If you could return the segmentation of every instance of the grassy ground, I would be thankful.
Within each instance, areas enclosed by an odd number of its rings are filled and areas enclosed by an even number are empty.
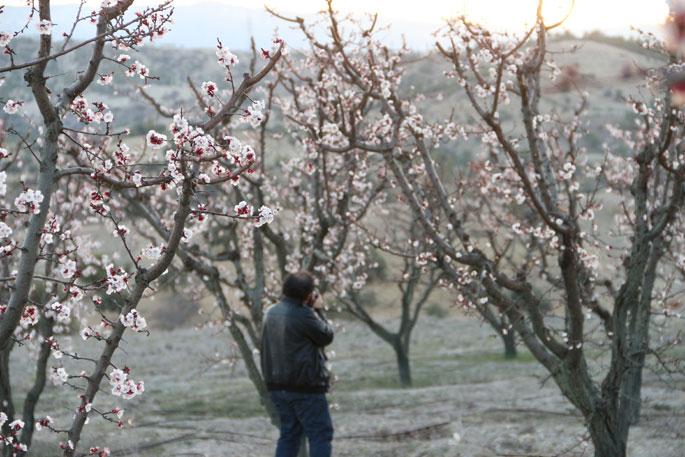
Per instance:
[[[552,456],[570,449],[566,456],[590,455],[590,450],[578,444],[584,432],[582,421],[529,354],[523,352],[517,360],[507,361],[500,355],[500,341],[474,319],[454,316],[439,320],[428,316],[417,328],[412,357],[415,387],[404,390],[397,385],[394,356],[391,350],[357,323],[344,323],[331,349],[335,352],[332,366],[339,380],[330,396],[336,430],[335,456]],[[128,335],[124,349],[133,380],[144,379],[147,392],[132,400],[114,402],[106,386],[93,407],[103,410],[118,404],[126,408],[127,425],[124,430],[93,416],[81,447],[108,444],[115,455],[154,456],[271,456],[277,433],[263,415],[257,397],[241,366],[221,362],[231,354],[226,334],[208,329],[183,329],[172,332],[154,331],[149,335]],[[684,443],[685,379],[673,379],[670,387],[650,373],[646,374],[644,421],[630,432],[630,457],[680,457]],[[51,414],[60,426],[67,426],[77,399],[67,387],[48,386],[38,414]],[[38,432],[33,456],[55,455],[55,438],[51,433]],[[14,357],[13,376],[27,375],[32,366],[21,362],[21,350]],[[82,355],[94,354],[93,344],[74,339],[74,349]],[[455,443],[453,433],[459,433],[461,440]],[[71,374],[78,368],[67,365]]]

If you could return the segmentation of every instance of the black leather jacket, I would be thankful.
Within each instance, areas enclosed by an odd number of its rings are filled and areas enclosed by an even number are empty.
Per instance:
[[[325,393],[329,386],[329,373],[326,367],[326,358],[322,348],[333,341],[334,331],[331,325],[324,319],[322,314],[294,299],[284,297],[281,302],[270,307],[265,314],[260,352],[262,373],[268,390],[285,390],[297,392]]]

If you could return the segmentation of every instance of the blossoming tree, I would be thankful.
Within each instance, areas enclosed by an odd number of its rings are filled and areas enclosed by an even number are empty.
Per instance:
[[[377,227],[365,227],[364,231],[367,236],[367,244],[374,247],[368,257],[385,259],[383,263],[369,261],[355,272],[365,279],[366,285],[380,287],[389,285],[398,287],[398,296],[392,296],[390,306],[399,309],[399,321],[395,330],[372,315],[370,308],[379,304],[375,299],[372,303],[363,295],[362,282],[355,282],[347,292],[339,297],[346,310],[363,323],[377,336],[392,347],[396,357],[399,383],[406,388],[412,385],[412,374],[410,358],[411,341],[413,332],[423,309],[438,286],[440,273],[418,223],[413,218],[413,214],[402,215],[402,208],[393,209],[393,220],[373,224]]]
[[[18,327],[1,357],[0,400],[3,406],[0,417],[5,435],[3,451],[5,455],[22,454],[31,444],[34,432],[45,424],[52,421],[50,417],[36,418],[36,407],[48,380],[61,385],[69,379],[61,363],[66,354],[59,341],[60,336],[71,333],[72,325],[79,321],[86,308],[83,304],[83,291],[71,283],[74,276],[93,279],[96,275],[99,262],[93,252],[94,242],[77,234],[82,230],[82,222],[88,218],[88,198],[82,195],[84,183],[79,180],[68,180],[62,188],[56,189],[53,198],[60,207],[59,213],[51,216],[41,237],[43,262],[42,269],[35,277],[36,282],[29,297],[29,304],[25,307]],[[33,380],[20,377],[22,384],[30,386],[20,416],[16,413],[13,395],[13,385],[9,362],[14,345],[26,346],[37,357]],[[4,274],[3,281],[10,282],[14,279],[11,273],[16,265],[10,248],[1,259]],[[21,235],[22,226],[11,228],[6,226],[7,237]],[[3,288],[3,299],[5,304],[9,293]]]
[[[344,155],[365,151],[372,154],[378,154],[388,149],[388,141],[395,135],[404,139],[409,133],[405,130],[400,130],[383,104],[400,86],[409,50],[405,47],[392,51],[375,38],[380,29],[377,16],[372,16],[368,22],[358,22],[351,18],[339,19],[335,13],[332,2],[327,2],[328,7],[322,14],[321,21],[309,25],[302,17],[290,18],[270,10],[273,15],[298,27],[309,42],[309,51],[306,60],[310,72],[317,67],[322,76],[322,84],[327,86],[320,97],[327,106],[318,125],[315,117],[296,121],[310,132],[318,147],[332,154]],[[489,303],[483,303],[475,309],[503,338],[505,357],[516,357],[515,339],[508,318]],[[401,101],[405,109],[411,113],[411,120],[417,122],[423,119],[415,103],[422,98],[421,94],[415,94],[409,99]],[[410,167],[406,170],[413,180],[425,180],[420,167]],[[465,304],[463,290],[456,294],[458,304]],[[379,175],[385,177],[390,171],[387,165],[379,170]],[[421,188],[425,198],[431,198],[430,191]],[[432,245],[426,245],[428,254],[433,251]],[[390,180],[391,187],[397,187],[397,181]],[[329,43],[319,37],[328,37]],[[325,30],[318,30],[322,23]],[[396,195],[392,199],[404,198]],[[295,85],[299,89],[305,85]]]
[[[421,224],[442,271],[449,277],[464,306],[502,316],[502,330],[515,331],[531,354],[545,367],[569,402],[584,416],[596,456],[625,457],[629,428],[639,417],[641,382],[647,356],[659,350],[649,340],[652,314],[669,315],[669,303],[678,292],[678,265],[671,253],[681,233],[685,171],[680,143],[685,115],[672,104],[668,74],[680,68],[680,56],[667,51],[666,68],[650,72],[647,82],[654,97],[626,100],[635,113],[635,128],[607,130],[618,142],[599,151],[590,151],[584,144],[586,97],[579,93],[578,109],[567,112],[543,103],[543,76],[556,74],[547,43],[549,31],[560,25],[546,23],[539,1],[534,26],[520,35],[496,33],[462,18],[450,21],[438,34],[437,50],[451,67],[448,73],[474,121],[467,116],[431,121],[403,90],[400,84],[402,54],[384,46],[374,38],[375,18],[368,26],[355,24],[346,30],[329,2],[327,25],[331,43],[321,43],[316,34],[301,28],[312,44],[312,58],[374,104],[363,110],[342,111],[336,123],[345,138],[343,150],[362,149],[382,156],[399,196]],[[438,167],[437,150],[447,148],[457,151],[475,139],[481,142],[480,152],[468,157],[468,170],[446,173]],[[606,350],[607,366],[598,365],[587,354],[592,346]],[[599,215],[613,219],[608,225]],[[515,109],[516,116],[503,116]]]
[[[16,194],[14,208],[3,204],[0,231],[2,235],[2,261],[6,267],[3,283],[7,301],[0,309],[0,342],[3,353],[3,396],[10,391],[7,359],[13,346],[34,341],[41,347],[35,382],[25,406],[23,419],[15,418],[10,403],[4,402],[0,417],[2,453],[19,456],[27,451],[34,428],[51,430],[64,438],[59,445],[65,456],[74,456],[88,418],[96,415],[123,427],[121,406],[93,406],[104,379],[110,383],[113,395],[128,400],[144,392],[144,384],[125,366],[116,366],[113,358],[127,329],[145,333],[147,323],[138,308],[142,299],[154,291],[153,283],[168,270],[181,244],[189,241],[211,203],[206,197],[208,189],[221,188],[250,170],[257,160],[254,154],[243,153],[237,163],[227,140],[206,133],[244,109],[247,120],[260,116],[254,104],[243,107],[252,89],[272,70],[282,53],[279,45],[267,56],[265,66],[236,85],[230,79],[231,95],[217,110],[197,119],[186,119],[179,110],[169,123],[169,135],[154,131],[147,133],[142,151],[134,152],[125,142],[128,131],[114,129],[114,115],[103,101],[88,103],[86,89],[95,81],[107,86],[118,73],[99,74],[99,65],[104,59],[117,63],[125,77],[138,77],[146,81],[154,79],[148,67],[120,52],[132,50],[164,33],[172,11],[169,3],[127,15],[132,1],[107,2],[96,12],[75,17],[71,32],[84,21],[97,24],[94,38],[74,45],[66,34],[59,50],[53,42],[49,0],[40,1],[37,8],[30,7],[29,24],[37,12],[40,47],[37,59],[18,60],[10,41],[25,30],[0,34],[10,64],[0,68],[2,74],[25,70],[44,128],[24,134],[11,126],[6,130],[18,136],[17,150],[33,157],[37,166],[14,160],[23,181],[10,192]],[[67,428],[49,416],[35,420],[33,410],[46,379],[45,360],[50,354],[92,367],[70,375],[63,366],[53,367],[48,378],[79,393],[79,403]],[[102,316],[98,326],[82,321],[81,337],[98,345],[101,352],[97,359],[82,357],[60,346],[59,338],[50,334],[50,324],[65,323],[72,314],[78,315],[88,299]],[[50,86],[44,74],[48,63],[87,45],[93,53],[86,69],[78,74],[75,83],[61,90]],[[143,202],[147,211],[155,214],[157,236],[146,236],[147,247],[133,237],[126,200],[133,198]],[[246,213],[239,204],[236,210],[210,211],[226,217],[266,223],[274,217],[269,207]],[[221,45],[216,55],[229,74],[238,59]],[[3,100],[5,113],[16,117],[24,106],[24,100]],[[89,443],[89,455],[108,456],[110,450],[102,443]],[[109,232],[100,230],[90,242],[87,229],[96,226],[109,227]],[[5,181],[17,177],[2,169],[2,195],[7,192]],[[34,273],[38,264],[44,263],[44,275]],[[117,318],[106,312],[105,304],[115,309]],[[105,48],[110,44],[119,55],[113,57]],[[36,282],[49,284],[52,288],[39,288]],[[96,243],[108,243],[104,253]],[[4,160],[9,154],[5,148],[1,150]],[[32,181],[38,188],[28,187]]]
[[[327,90],[326,78],[298,80],[291,69],[301,64],[298,60],[285,57],[271,82],[263,91],[264,103],[256,102],[251,106],[260,114],[249,121],[256,129],[245,134],[258,148],[249,152],[263,157],[260,163],[246,179],[234,180],[232,188],[223,189],[214,197],[225,206],[236,200],[243,201],[234,209],[239,213],[253,211],[247,201],[273,208],[283,215],[276,224],[237,224],[233,219],[211,218],[189,247],[179,250],[179,256],[187,268],[194,271],[215,299],[228,330],[240,353],[248,374],[273,422],[277,422],[255,355],[255,349],[260,346],[263,311],[280,298],[281,284],[288,272],[300,270],[310,271],[317,277],[319,290],[327,295],[327,304],[335,304],[337,295],[349,290],[358,279],[358,270],[365,260],[362,232],[355,226],[381,197],[385,180],[375,178],[374,171],[379,162],[367,163],[367,154],[362,151],[355,161],[349,161],[340,155],[321,150],[317,145],[320,136],[327,136],[326,141],[335,141],[334,132],[316,129],[316,138],[303,123],[329,107],[322,106],[317,93]],[[268,128],[276,115],[285,118],[296,148],[295,153],[279,162],[272,135],[281,136]],[[214,82],[203,82],[198,89],[193,85],[201,110],[212,110],[218,94]],[[244,140],[237,137],[241,121],[239,117],[233,124],[215,126],[229,142],[233,153],[245,150]],[[254,49],[252,67],[260,54],[267,59],[272,51]],[[229,298],[231,290],[240,292],[235,302]],[[153,105],[161,108],[160,104],[148,96]]]
[[[265,278],[273,276],[275,263],[272,258],[265,259],[264,235],[275,240],[278,235],[267,224],[273,221],[277,202],[267,202],[261,189],[265,179],[266,159],[264,148],[265,123],[273,94],[273,83],[268,84],[268,105],[264,101],[252,100],[245,109],[237,109],[247,97],[243,90],[233,88],[231,67],[237,63],[237,56],[227,56],[223,46],[219,43],[216,53],[220,65],[227,66],[226,79],[229,84],[229,89],[220,89],[216,82],[204,81],[199,88],[190,81],[190,88],[196,96],[196,113],[209,114],[213,120],[218,112],[230,113],[221,121],[208,126],[208,131],[218,138],[222,138],[226,148],[226,158],[214,162],[212,172],[220,176],[235,166],[244,167],[248,175],[244,178],[239,175],[230,176],[230,185],[213,191],[211,208],[204,201],[196,207],[192,217],[197,223],[197,229],[193,236],[178,252],[181,267],[194,272],[200,283],[216,300],[216,304],[243,359],[248,374],[260,395],[262,401],[273,420],[277,420],[254,356],[254,347],[258,347],[264,296]],[[130,204],[129,212],[134,217],[143,217],[136,227],[140,233],[148,232],[150,227],[159,233],[164,233],[164,225],[157,212],[150,210],[151,201],[134,194],[124,196]],[[269,73],[283,51],[284,42],[277,38],[273,41],[271,50],[262,49],[260,55],[270,63],[263,71],[246,74],[241,87],[252,87]],[[234,136],[244,123],[260,132],[255,141],[262,146],[257,151],[246,141]],[[249,311],[246,316],[229,300],[227,290],[230,286],[245,292],[243,302]],[[162,116],[172,118],[176,114],[165,108],[141,87],[141,92]],[[256,49],[249,67],[254,71],[258,63]],[[233,216],[253,218],[253,224],[242,223]],[[242,265],[250,258],[256,258],[255,263],[247,269]],[[256,211],[248,201],[256,202],[260,207]],[[242,98],[233,100],[231,94],[242,94]],[[227,94],[229,102],[221,101]]]

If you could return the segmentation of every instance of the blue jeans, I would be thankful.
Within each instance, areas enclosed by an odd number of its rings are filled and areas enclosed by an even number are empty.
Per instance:
[[[297,457],[303,434],[308,438],[310,457],[330,457],[332,450],[333,427],[325,394],[302,393],[277,390],[271,392],[271,398],[280,418],[280,435],[276,450],[275,457]]]

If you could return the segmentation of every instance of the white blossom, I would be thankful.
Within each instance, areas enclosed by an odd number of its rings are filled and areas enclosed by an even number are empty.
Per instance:
[[[162,247],[160,246],[151,246],[144,248],[141,252],[142,256],[149,259],[156,260],[160,258],[162,253]]]
[[[137,383],[130,379],[129,378],[127,373],[120,369],[113,369],[110,373],[109,378],[110,384],[112,387],[112,395],[119,396],[125,399],[130,399],[144,392],[144,383],[141,381]]]
[[[19,109],[23,104],[23,102],[21,101],[16,100],[8,99],[3,108],[4,111],[8,114],[12,115],[17,113]]]
[[[98,81],[96,81],[98,85],[104,86],[111,85],[111,84],[113,80],[113,73],[108,73],[110,74],[100,75],[97,80]]]
[[[64,279],[69,279],[73,277],[76,271],[77,267],[75,260],[63,256],[59,258],[60,268],[60,273]]]
[[[44,35],[50,35],[52,30],[53,24],[50,20],[46,19],[44,19],[39,22],[36,25],[37,31],[38,29],[39,34]]]
[[[266,206],[261,206],[258,211],[257,218],[254,224],[258,227],[270,223],[274,220],[274,211]]]
[[[9,44],[13,37],[10,33],[6,32],[2,31],[4,32],[0,32],[0,47],[5,47]]]
[[[133,309],[125,315],[121,315],[120,318],[121,323],[126,327],[138,332],[143,331],[146,327],[146,320],[140,315],[136,309]]]
[[[40,214],[40,204],[44,198],[42,192],[38,190],[27,189],[18,196],[15,200],[15,204],[20,211],[35,214]]]
[[[165,135],[158,133],[153,130],[151,130],[147,133],[146,138],[147,143],[154,150],[163,148],[167,142],[167,138]]]
[[[13,232],[11,228],[4,222],[0,221],[0,239],[4,239],[10,237]]]
[[[59,302],[53,302],[47,306],[47,310],[46,315],[53,318],[61,323],[70,323],[71,309],[67,304],[63,304]]]
[[[237,216],[248,216],[252,215],[253,207],[246,202],[242,200],[239,204],[234,207],[234,211]]]
[[[141,187],[143,183],[143,178],[142,174],[138,171],[137,170],[133,173],[132,178],[132,180],[136,187]]]
[[[69,376],[66,370],[62,367],[56,367],[58,368],[53,367],[50,375],[50,379],[54,385],[59,385],[63,384],[68,381]]]
[[[219,63],[223,66],[233,66],[239,63],[238,57],[234,54],[230,52],[227,48],[219,46],[216,51],[216,55]]]
[[[126,289],[127,285],[128,275],[123,269],[113,266],[113,264],[109,264],[106,268],[107,274],[107,285],[108,287],[106,292],[108,296],[109,295],[119,292]]]
[[[262,111],[265,109],[265,105],[264,101],[255,101],[245,109],[245,113],[242,118],[244,122],[249,122],[253,127],[257,127],[264,121],[265,117]]]

